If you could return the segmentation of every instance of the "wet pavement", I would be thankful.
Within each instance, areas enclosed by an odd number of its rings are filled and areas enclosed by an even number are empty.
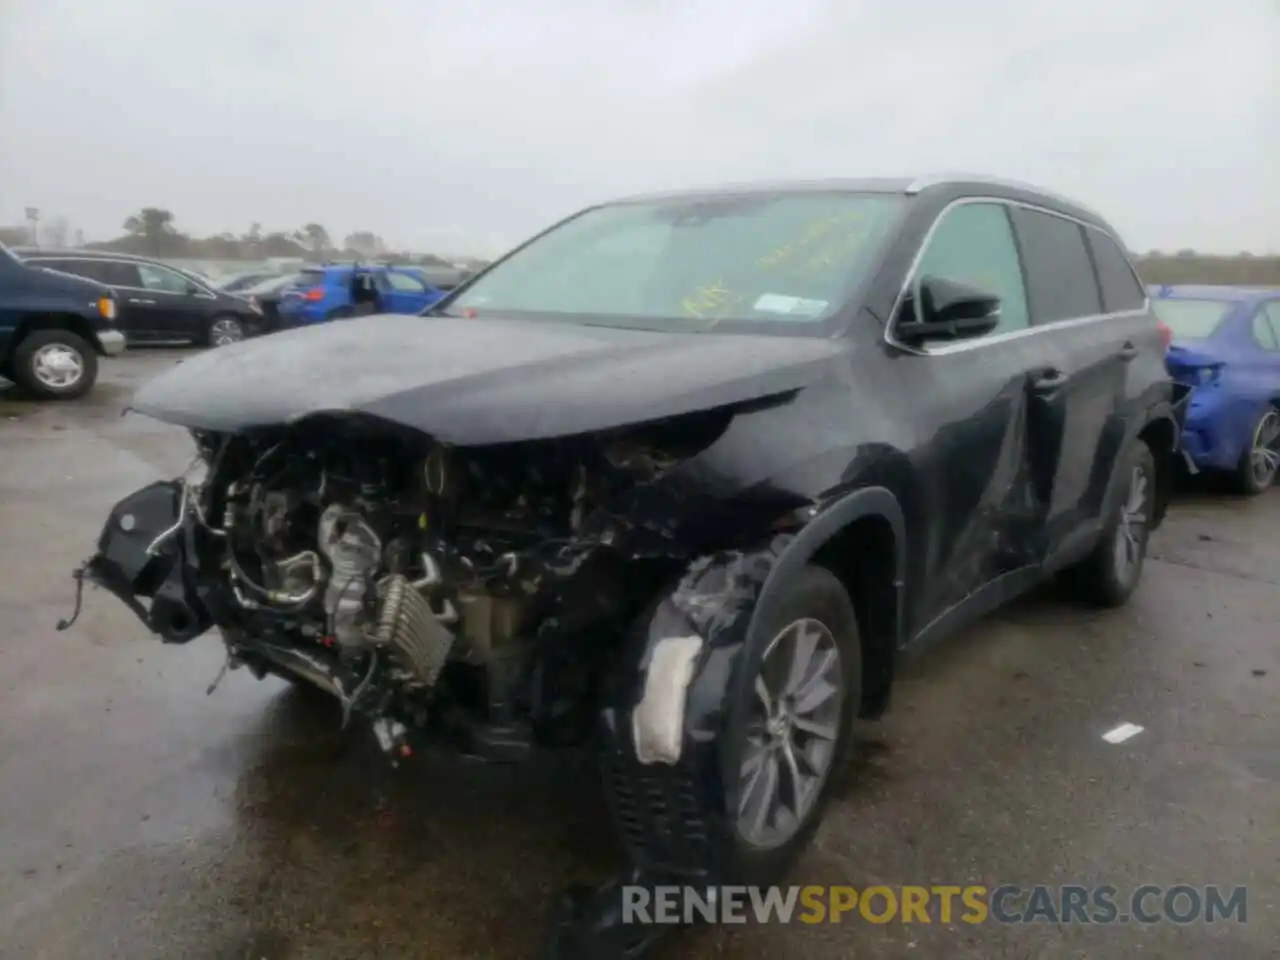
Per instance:
[[[103,382],[87,402],[27,404],[0,389],[0,854],[0,956],[20,958],[188,958],[198,960],[387,957],[538,957],[548,908],[565,882],[604,880],[621,862],[587,769],[572,762],[525,770],[483,768],[435,757],[398,771],[387,769],[367,732],[338,733],[336,711],[321,699],[235,671],[208,697],[205,690],[221,666],[220,647],[211,637],[171,649],[148,637],[121,604],[101,592],[87,592],[85,616],[70,633],[53,630],[72,605],[70,570],[88,553],[109,505],[139,485],[185,468],[192,452],[184,433],[118,412],[131,389],[184,354],[150,351],[103,363]],[[871,924],[853,915],[840,924],[699,929],[670,940],[657,957],[788,958],[1274,958],[1280,946],[1280,491],[1250,502],[1206,493],[1184,493],[1156,538],[1143,585],[1129,607],[1119,612],[1084,612],[1045,590],[906,665],[888,719],[861,729],[859,748],[815,845],[791,874],[793,883],[872,885],[1112,884],[1125,894],[1143,883],[1248,886],[1248,923],[1136,925]],[[1101,734],[1127,721],[1146,730],[1115,746]]]

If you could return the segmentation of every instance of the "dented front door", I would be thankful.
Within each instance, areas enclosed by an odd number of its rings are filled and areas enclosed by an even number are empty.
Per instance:
[[[1007,206],[999,201],[961,201],[943,212],[925,243],[909,284],[915,285],[924,277],[946,278],[980,287],[1000,298],[1001,321],[993,333],[971,340],[931,343],[895,359],[897,381],[919,385],[908,395],[917,424],[932,434],[918,436],[918,466],[921,479],[922,541],[914,552],[911,607],[917,631],[993,581],[1040,562],[1036,534],[1044,515],[1045,501],[1033,478],[1034,443],[1029,414],[1028,376],[1036,363],[1037,338],[1031,328],[1023,271]]]

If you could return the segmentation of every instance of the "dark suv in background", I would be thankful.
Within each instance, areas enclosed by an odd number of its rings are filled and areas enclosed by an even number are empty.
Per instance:
[[[35,396],[48,399],[73,399],[87,394],[96,382],[99,356],[117,355],[125,349],[125,339],[117,324],[118,306],[112,291],[104,285],[86,279],[25,266],[0,243],[0,377],[11,380]]]
[[[247,299],[218,290],[204,278],[152,259],[124,254],[80,249],[66,250],[19,248],[13,251],[24,263],[98,281],[115,290],[120,310],[118,325],[130,344],[191,344],[221,346],[260,332],[261,314]]]

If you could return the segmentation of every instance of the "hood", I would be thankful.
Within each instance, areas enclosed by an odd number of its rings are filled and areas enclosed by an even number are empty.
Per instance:
[[[381,315],[287,331],[210,350],[186,361],[139,389],[128,408],[160,420],[191,428],[226,432],[289,423],[314,414],[350,412],[371,415],[424,432],[439,441],[457,445],[479,445],[565,436],[618,427],[773,396],[806,387],[825,373],[847,367],[848,342],[823,338],[669,333],[531,321]]]

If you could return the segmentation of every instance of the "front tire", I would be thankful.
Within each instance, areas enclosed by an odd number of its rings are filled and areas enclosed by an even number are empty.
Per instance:
[[[14,381],[28,392],[42,399],[65,400],[80,398],[89,392],[96,381],[98,369],[97,356],[92,346],[85,339],[65,329],[41,329],[28,334],[17,346],[12,359],[12,372]]]
[[[847,760],[862,692],[862,649],[856,614],[848,594],[836,576],[823,567],[808,566],[796,577],[783,603],[765,625],[764,635],[771,637],[752,688],[752,703],[737,706],[745,710],[744,743],[727,745],[739,759],[739,782],[726,799],[732,821],[727,882],[771,883],[805,850],[820,824],[833,787]]]
[[[1236,491],[1246,496],[1258,496],[1272,486],[1280,469],[1280,410],[1269,404],[1255,422],[1251,432],[1249,445],[1243,452],[1234,476],[1234,486]]]
[[[1123,490],[1099,542],[1089,556],[1067,572],[1067,579],[1075,594],[1084,602],[1101,607],[1118,607],[1126,603],[1140,582],[1154,516],[1157,486],[1156,465],[1151,449],[1142,440],[1135,440],[1117,465]]]
[[[228,315],[214,317],[210,322],[206,333],[205,342],[208,347],[226,346],[240,341],[245,338],[245,331],[243,323],[236,317]]]

